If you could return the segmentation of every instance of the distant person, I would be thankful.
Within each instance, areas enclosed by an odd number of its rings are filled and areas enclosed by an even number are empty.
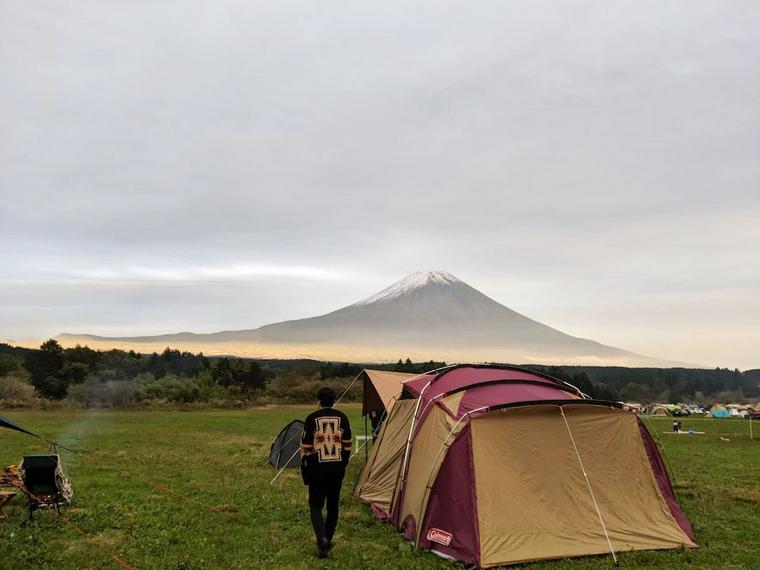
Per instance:
[[[309,488],[309,498],[310,516],[316,539],[319,558],[325,558],[332,545],[332,541],[338,521],[340,492],[346,468],[351,454],[352,436],[349,421],[345,414],[333,408],[336,397],[335,392],[326,386],[318,390],[317,397],[320,409],[310,414],[305,421],[301,442],[302,466],[302,474],[304,482]],[[326,502],[327,511],[326,518],[321,514]]]
[[[679,422],[675,420],[674,419],[672,426],[672,430],[675,434],[676,433],[679,431]]]

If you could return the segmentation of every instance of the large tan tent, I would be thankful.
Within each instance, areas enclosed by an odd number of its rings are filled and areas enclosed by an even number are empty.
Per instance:
[[[472,564],[487,567],[547,559],[649,549],[694,547],[692,530],[675,501],[668,476],[656,446],[635,413],[617,403],[590,400],[576,388],[551,377],[513,367],[466,365],[405,381],[400,395],[388,414],[355,489],[355,495],[371,507],[376,516],[396,526],[415,546]]]

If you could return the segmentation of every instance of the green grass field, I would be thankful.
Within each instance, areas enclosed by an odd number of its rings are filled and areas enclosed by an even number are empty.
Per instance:
[[[344,487],[341,518],[330,560],[316,560],[306,504],[306,491],[296,470],[287,470],[275,485],[268,485],[275,472],[265,461],[270,442],[286,422],[308,414],[308,407],[280,407],[265,410],[225,411],[52,412],[18,411],[6,413],[20,424],[67,445],[87,450],[80,457],[63,452],[65,467],[76,491],[72,506],[63,513],[112,552],[136,569],[257,568],[462,568],[426,552],[413,552],[392,527],[375,521],[368,509],[349,495],[363,463],[363,453],[352,462]],[[661,436],[676,480],[679,499],[696,532],[699,550],[621,553],[621,567],[757,568],[760,564],[760,433],[750,442],[747,420],[684,419],[684,427],[707,432],[704,436],[664,436],[670,427],[670,419],[657,419],[653,422]],[[107,555],[49,512],[36,513],[33,523],[23,528],[18,523],[24,518],[24,502],[19,496],[6,510],[10,519],[0,521],[0,569],[53,568],[119,568]],[[24,453],[46,452],[46,446],[27,435],[0,429],[0,465],[16,464]],[[533,564],[529,568],[610,568],[610,557],[592,557]],[[362,429],[357,407],[348,406],[356,433]]]

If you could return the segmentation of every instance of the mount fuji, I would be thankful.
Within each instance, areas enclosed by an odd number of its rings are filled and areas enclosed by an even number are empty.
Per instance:
[[[131,349],[142,352],[161,350],[167,346],[206,353],[273,358],[307,358],[364,362],[382,362],[410,356],[413,360],[488,361],[527,363],[648,366],[675,364],[569,335],[518,313],[490,298],[448,272],[430,271],[411,274],[376,294],[348,306],[320,316],[271,324],[255,329],[228,331],[206,334],[183,333],[140,337],[109,337],[63,334],[56,338],[65,345],[84,343],[97,347]]]

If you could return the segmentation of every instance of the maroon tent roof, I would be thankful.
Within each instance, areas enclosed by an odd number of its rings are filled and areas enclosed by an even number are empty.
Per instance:
[[[579,399],[582,395],[578,389],[557,379],[535,372],[511,366],[493,365],[458,365],[435,374],[430,374],[405,382],[401,398],[417,398],[422,394],[421,409],[424,417],[430,404],[457,392],[466,391],[456,410],[450,410],[457,417],[482,407],[526,401]]]

